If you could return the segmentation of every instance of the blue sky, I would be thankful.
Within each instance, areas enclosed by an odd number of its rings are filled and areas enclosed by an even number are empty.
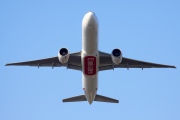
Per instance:
[[[0,59],[0,115],[0,120],[58,120],[87,119],[85,120],[100,119],[143,120],[180,120],[180,61],[180,7],[180,1],[176,0],[153,0],[149,1],[139,0],[133,0],[121,1],[117,0],[105,1],[88,1],[80,0],[76,1],[62,0],[33,0],[29,1],[19,0],[1,0],[0,3]],[[72,70],[68,70],[65,68],[55,68],[19,67],[5,67],[5,63],[38,59],[57,56],[58,50],[62,47],[67,47],[72,52],[76,52],[81,50],[81,24],[83,16],[89,11],[94,11],[98,17],[99,23],[99,50],[110,53],[115,48],[119,48],[123,52],[123,56],[140,60],[165,64],[175,65],[178,69],[144,69],[143,71],[140,69],[117,69],[99,73],[99,87],[98,94],[118,99],[121,103],[115,104],[94,102],[91,106],[87,102],[71,103],[61,103],[62,99],[73,96],[83,94],[81,79],[81,72]]]

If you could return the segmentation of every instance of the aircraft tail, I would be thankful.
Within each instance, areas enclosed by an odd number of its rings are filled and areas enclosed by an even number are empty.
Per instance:
[[[63,98],[63,102],[76,102],[83,101],[87,101],[86,97],[84,96],[86,95],[80,95],[78,96],[72,97],[64,99]]]
[[[119,101],[115,99],[103,96],[96,94],[96,96],[94,100],[94,101],[103,102],[115,103],[119,103]],[[85,95],[80,95],[78,96],[72,97],[64,99],[63,98],[63,102],[74,102],[87,101],[87,100]]]
[[[96,96],[94,100],[94,101],[103,102],[117,103],[119,103],[119,100],[118,100],[104,96],[103,96],[96,94]]]

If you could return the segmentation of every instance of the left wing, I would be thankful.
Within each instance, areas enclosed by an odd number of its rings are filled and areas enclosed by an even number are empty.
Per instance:
[[[123,57],[122,60],[122,62],[121,63],[117,65],[113,64],[111,57],[111,55],[107,53],[101,52],[100,53],[100,62],[99,71],[107,70],[117,68],[128,68],[126,69],[133,68],[143,68],[141,69],[146,68],[177,68],[174,66],[166,65],[153,63],[147,62],[136,60],[131,59]]]
[[[41,67],[62,67],[60,66],[66,67],[70,69],[78,70],[82,70],[81,59],[81,52],[76,52],[78,53],[73,53],[69,55],[69,59],[67,63],[63,64],[59,61],[58,57],[54,57],[43,59],[36,60],[30,61],[21,62],[13,63],[9,63],[5,65],[7,66],[11,66],[9,65],[18,66],[37,66],[38,68]]]

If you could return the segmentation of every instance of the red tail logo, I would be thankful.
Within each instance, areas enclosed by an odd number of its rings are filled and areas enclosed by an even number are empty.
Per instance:
[[[87,75],[95,75],[96,73],[96,57],[92,56],[86,56],[84,59],[84,73]]]

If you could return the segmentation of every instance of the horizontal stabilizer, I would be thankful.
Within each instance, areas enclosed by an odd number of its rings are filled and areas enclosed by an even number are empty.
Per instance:
[[[94,100],[94,101],[103,102],[117,103],[119,103],[119,101],[115,99],[103,96],[96,94],[96,96]]]
[[[72,97],[64,99],[63,98],[63,102],[76,102],[83,101],[87,101],[86,97],[84,96],[86,95],[80,95],[78,96]]]
[[[119,101],[115,99],[103,96],[96,94],[96,96],[94,100],[94,101],[103,102],[115,103],[119,103]],[[72,97],[64,99],[63,98],[63,102],[76,102],[87,101],[86,97],[84,96],[86,95],[81,95],[73,97]]]

